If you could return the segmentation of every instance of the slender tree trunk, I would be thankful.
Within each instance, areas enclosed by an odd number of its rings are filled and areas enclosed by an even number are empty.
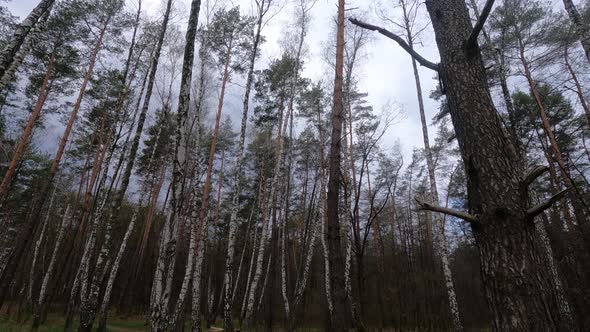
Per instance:
[[[444,233],[443,219],[441,214],[437,213],[432,213],[432,219],[433,225],[431,226],[434,231],[434,246],[436,253],[440,256],[450,310],[454,331],[463,331],[454,283],[452,278],[448,256],[446,237]],[[425,151],[430,188],[431,200],[439,205],[439,197],[437,187],[434,162],[430,146],[428,130],[420,79],[418,70],[416,60],[412,58],[412,65],[416,88],[423,138],[423,142]],[[406,23],[406,28],[408,43],[413,50],[413,41],[409,23]]]
[[[129,238],[133,231],[136,223],[139,210],[141,207],[141,203],[135,210],[133,214],[125,233],[123,239],[116,256],[111,270],[109,275],[101,304],[99,310],[99,324],[97,331],[101,332],[106,331],[106,325],[107,321],[108,309],[110,302],[114,282],[117,276],[121,261],[125,252]]]
[[[581,44],[588,60],[590,63],[590,29],[588,26],[588,22],[583,22],[580,14],[574,4],[572,0],[563,0],[564,5],[569,17],[573,24],[576,30],[577,37]]]
[[[242,326],[242,322],[246,315],[247,306],[252,282],[251,284],[252,279],[257,256],[257,240],[259,240],[258,236],[258,232],[255,225],[254,230],[254,237],[252,246],[252,250],[250,256],[250,260],[248,272],[244,291],[240,313],[240,326]],[[264,180],[259,181],[260,185],[259,194],[259,206],[260,214],[265,213],[263,210],[266,198],[263,191],[265,187]],[[265,231],[264,224],[260,231],[261,237]],[[237,288],[238,284],[237,282],[234,288],[234,292]],[[261,243],[258,243],[259,247]]]
[[[15,248],[7,258],[6,264],[0,264],[0,266],[7,266],[1,275],[0,284],[2,290],[0,297],[0,304],[3,303],[6,291],[29,243],[36,230],[41,209],[45,201],[46,194],[50,188],[57,172],[61,160],[73,126],[77,116],[88,83],[91,77],[98,54],[102,47],[102,41],[110,20],[108,19],[103,23],[96,42],[91,53],[89,65],[81,86],[79,93],[65,130],[60,141],[56,155],[52,163],[48,177],[40,192],[36,194],[31,203],[30,209],[31,213],[26,222],[19,233]]]
[[[145,193],[140,195],[140,199],[125,233],[121,244],[118,251],[109,275],[101,304],[99,310],[99,324],[98,331],[105,331],[109,304],[111,299],[112,288],[118,272],[119,266],[125,252],[129,238],[133,232],[140,210],[143,205]],[[156,153],[158,149],[162,132],[162,127],[160,127],[155,138],[155,142],[148,162],[147,169],[150,169],[155,161]],[[150,182],[152,187],[160,187],[162,182],[156,183],[156,177],[155,173],[152,177]],[[95,284],[100,285],[104,277],[101,276]],[[108,262],[104,269],[104,274],[108,273]],[[100,274],[95,271],[95,277]],[[92,326],[92,320],[88,325]]]
[[[17,25],[13,34],[2,51],[0,53],[0,78],[1,80],[15,60],[17,54],[25,42],[29,34],[43,15],[50,12],[55,0],[41,0],[38,4],[21,23]]]
[[[324,176],[321,174],[321,191],[318,200],[317,220],[315,222],[312,220],[310,225],[311,229],[309,239],[307,240],[308,244],[307,251],[304,256],[304,262],[300,277],[297,281],[293,297],[292,308],[292,312],[289,318],[287,329],[290,331],[294,331],[298,320],[297,314],[298,306],[302,303],[306,287],[310,272],[317,236],[320,229],[320,225],[324,222],[325,211],[323,206],[325,201],[325,183]],[[306,249],[302,247],[302,251]]]
[[[80,321],[78,331],[90,331],[97,313],[98,300],[102,278],[99,277],[105,271],[110,251],[111,233],[113,218],[118,215],[128,187],[140,141],[150,102],[161,51],[169,20],[171,5],[169,0],[166,10],[158,38],[158,42],[151,61],[151,67],[144,101],[133,140],[128,158],[128,162],[123,175],[120,189],[117,196],[112,202],[108,217],[105,224],[107,228],[102,246],[98,256],[95,268],[95,273],[90,286],[88,297],[83,295],[81,304]]]
[[[223,73],[221,89],[218,104],[209,155],[208,160],[208,166],[202,194],[201,205],[199,213],[198,229],[208,229],[209,226],[208,217],[209,206],[208,206],[212,175],[219,130],[221,116],[223,108],[226,86],[229,79],[229,66],[231,61],[232,49],[232,41],[230,41],[226,51],[225,63]],[[199,272],[194,275],[201,275],[203,260],[202,258],[195,261],[195,270]],[[198,249],[200,252],[207,242],[207,238],[201,238],[200,241],[201,248]],[[200,277],[199,280],[193,278],[193,287],[200,288],[194,284],[200,282]],[[195,308],[193,305],[193,311],[199,312],[201,308]],[[204,230],[202,234],[207,234]],[[200,303],[195,306],[199,307]],[[195,326],[195,322],[193,322],[193,326]]]
[[[537,88],[537,85],[532,76],[528,62],[525,56],[525,50],[522,42],[519,38],[519,49],[520,59],[524,69],[524,73],[535,101],[543,129],[549,140],[549,146],[554,159],[559,167],[562,178],[567,187],[571,189],[569,193],[574,210],[577,211],[576,218],[579,224],[584,228],[587,221],[584,215],[580,213],[582,208],[579,203],[585,206],[585,204],[570,174],[569,169],[566,165],[556,138],[545,110],[541,97]],[[590,233],[586,233],[586,239],[590,240]]]
[[[566,44],[564,47],[564,59],[566,67],[567,68],[576,87],[576,93],[577,95],[583,110],[586,117],[588,126],[590,126],[590,107],[587,102],[584,96],[583,90],[580,84],[576,74],[569,62],[568,48]],[[569,0],[564,0],[565,2]]]
[[[201,285],[202,279],[203,265],[205,250],[207,243],[208,228],[197,225],[198,232],[198,236],[196,244],[197,249],[197,254],[195,258],[193,279],[192,280],[192,306],[191,310],[192,332],[201,332],[201,295],[202,289]],[[209,219],[209,214],[207,212],[206,219]],[[200,211],[199,209],[195,209],[195,212]]]
[[[251,326],[253,324],[256,294],[262,273],[265,252],[267,241],[268,224],[267,223],[267,202],[268,198],[266,192],[266,179],[262,178],[261,201],[261,221],[262,227],[258,250],[256,256],[256,268],[252,278],[252,282],[250,285],[249,294],[245,295],[246,303],[244,326],[247,331]]]
[[[270,0],[261,0],[258,10],[258,16],[255,34],[249,61],[245,90],[243,100],[242,115],[239,140],[236,161],[234,169],[234,182],[232,196],[232,205],[230,211],[230,215],[226,261],[226,266],[224,278],[224,307],[223,311],[224,319],[224,330],[233,331],[232,309],[233,305],[233,295],[232,291],[233,279],[233,265],[236,237],[239,224],[238,218],[239,206],[239,199],[241,191],[241,178],[244,161],[244,151],[246,131],[249,110],[250,96],[254,75],[254,69],[261,37],[261,33],[265,11],[265,4],[270,5]]]
[[[31,303],[33,300],[34,285],[37,275],[36,271],[37,267],[37,262],[41,246],[45,238],[47,232],[47,228],[49,223],[53,208],[54,201],[57,189],[58,188],[54,188],[51,195],[46,215],[42,223],[42,227],[39,236],[35,242],[33,256],[30,268],[28,289],[27,294],[27,302]]]
[[[54,272],[58,254],[62,243],[65,232],[71,223],[72,217],[70,206],[69,204],[66,208],[55,242],[54,248],[52,254],[48,267],[43,279],[40,289],[36,307],[33,316],[32,330],[36,332],[41,323],[42,316],[44,312],[45,302],[47,298],[47,288],[52,275]]]

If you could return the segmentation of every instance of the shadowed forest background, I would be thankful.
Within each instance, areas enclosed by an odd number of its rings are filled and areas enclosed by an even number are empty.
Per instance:
[[[590,331],[590,129],[590,5],[588,1],[481,0],[384,0],[368,3],[358,0],[238,0],[35,0],[24,17],[15,16],[23,1],[0,0],[0,331],[141,331],[200,331],[204,329],[285,331]],[[375,82],[365,69],[374,59],[389,53],[412,59],[406,73],[389,72],[390,80],[406,80],[417,103],[411,107],[398,102],[394,92],[385,100],[372,98],[371,85],[389,86],[392,82]],[[315,17],[331,10],[325,31],[311,29]],[[321,35],[324,41],[319,52],[308,41]],[[421,120],[411,125],[408,114]]]

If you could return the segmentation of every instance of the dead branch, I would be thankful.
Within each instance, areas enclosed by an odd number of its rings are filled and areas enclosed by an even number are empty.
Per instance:
[[[545,201],[529,209],[528,209],[526,213],[528,218],[533,219],[533,218],[552,206],[555,202],[563,197],[570,189],[571,188],[566,188],[555,194]]]
[[[549,170],[548,166],[542,165],[537,165],[530,169],[521,182],[522,187],[525,188],[525,189],[539,177]]]
[[[416,197],[415,199],[420,210],[424,210],[441,213],[459,218],[470,223],[476,223],[480,220],[475,216],[468,213],[449,208],[433,205],[422,200]]]
[[[354,18],[349,18],[349,21],[353,24],[362,28],[367,29],[372,31],[376,31],[385,36],[393,40],[401,46],[407,52],[421,65],[432,70],[437,71],[439,70],[439,65],[427,60],[419,54],[411,47],[402,38],[390,31],[384,28],[366,23],[358,20]]]
[[[471,49],[475,48],[477,44],[477,39],[490,13],[494,3],[494,0],[487,0],[487,1],[478,19],[465,44],[466,48]]]

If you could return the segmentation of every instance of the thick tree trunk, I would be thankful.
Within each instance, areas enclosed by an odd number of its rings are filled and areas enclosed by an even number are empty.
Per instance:
[[[327,199],[327,239],[329,250],[329,264],[331,287],[334,309],[331,316],[331,326],[334,331],[344,331],[352,326],[350,317],[346,309],[347,297],[344,280],[344,262],[342,250],[338,207],[339,203],[340,180],[340,153],[342,134],[343,100],[343,81],[344,23],[345,0],[338,0],[338,7],[336,45],[336,59],[332,117],[332,129],[329,162],[329,177]]]
[[[485,292],[493,319],[493,329],[497,331],[557,330],[559,319],[555,296],[549,274],[543,267],[543,253],[538,243],[534,225],[525,213],[528,207],[528,195],[522,187],[524,164],[504,129],[494,107],[487,84],[485,71],[478,47],[468,48],[465,42],[472,29],[466,5],[463,0],[435,1],[426,1],[441,56],[440,72],[467,175],[470,212],[479,216],[479,222],[473,224],[472,229],[480,250],[481,271]]]
[[[167,217],[160,242],[160,250],[158,258],[158,266],[155,272],[153,290],[154,298],[151,304],[151,312],[152,328],[157,331],[165,329],[167,324],[169,294],[161,292],[170,288],[169,282],[173,273],[174,261],[164,261],[173,259],[176,248],[175,236],[178,220],[181,216],[186,166],[186,124],[190,102],[190,90],[192,79],[192,70],[194,59],[194,46],[201,2],[200,0],[192,0],[185,41],[181,82],[181,87],[179,98],[174,159],[172,173],[170,211]],[[193,262],[188,262],[187,269]]]
[[[0,80],[2,79],[15,60],[17,54],[25,42],[26,38],[42,16],[47,14],[50,12],[55,0],[41,0],[38,4],[20,24],[18,24],[13,34],[5,47],[0,53]]]
[[[587,22],[583,22],[580,14],[574,4],[572,0],[563,0],[564,5],[569,17],[573,24],[576,30],[578,40],[579,40],[585,52],[587,58],[590,63],[590,29]]]

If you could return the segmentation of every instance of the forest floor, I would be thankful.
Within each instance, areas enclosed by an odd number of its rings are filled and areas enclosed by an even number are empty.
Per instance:
[[[145,325],[145,321],[140,318],[132,318],[123,320],[121,319],[114,318],[109,320],[109,324],[107,326],[107,331],[112,332],[129,332],[148,331],[148,327]],[[7,319],[3,316],[0,320],[0,331],[5,332],[21,332],[30,331],[31,325],[31,321],[17,321],[13,319]],[[39,327],[39,332],[52,332],[63,331],[64,325],[64,319],[59,317],[54,317],[50,316],[45,323]],[[73,326],[76,326],[77,322],[75,322]]]
[[[109,319],[107,327],[107,332],[132,332],[149,331],[149,327],[145,323],[144,317],[131,317],[123,319],[121,318],[114,317]],[[19,321],[0,316],[0,332],[29,332],[31,329],[31,323],[29,320]],[[42,326],[39,327],[39,332],[62,332],[64,328],[64,318],[62,317],[50,315]],[[222,322],[220,321],[209,329],[203,327],[203,331],[210,332],[219,332],[224,330],[216,326],[221,326]],[[298,331],[311,332],[319,331],[320,330],[307,328],[308,329],[301,329]],[[187,322],[186,331],[190,330],[189,322]],[[77,320],[74,323],[74,331],[77,324]],[[277,331],[281,331],[281,329],[277,329]]]

